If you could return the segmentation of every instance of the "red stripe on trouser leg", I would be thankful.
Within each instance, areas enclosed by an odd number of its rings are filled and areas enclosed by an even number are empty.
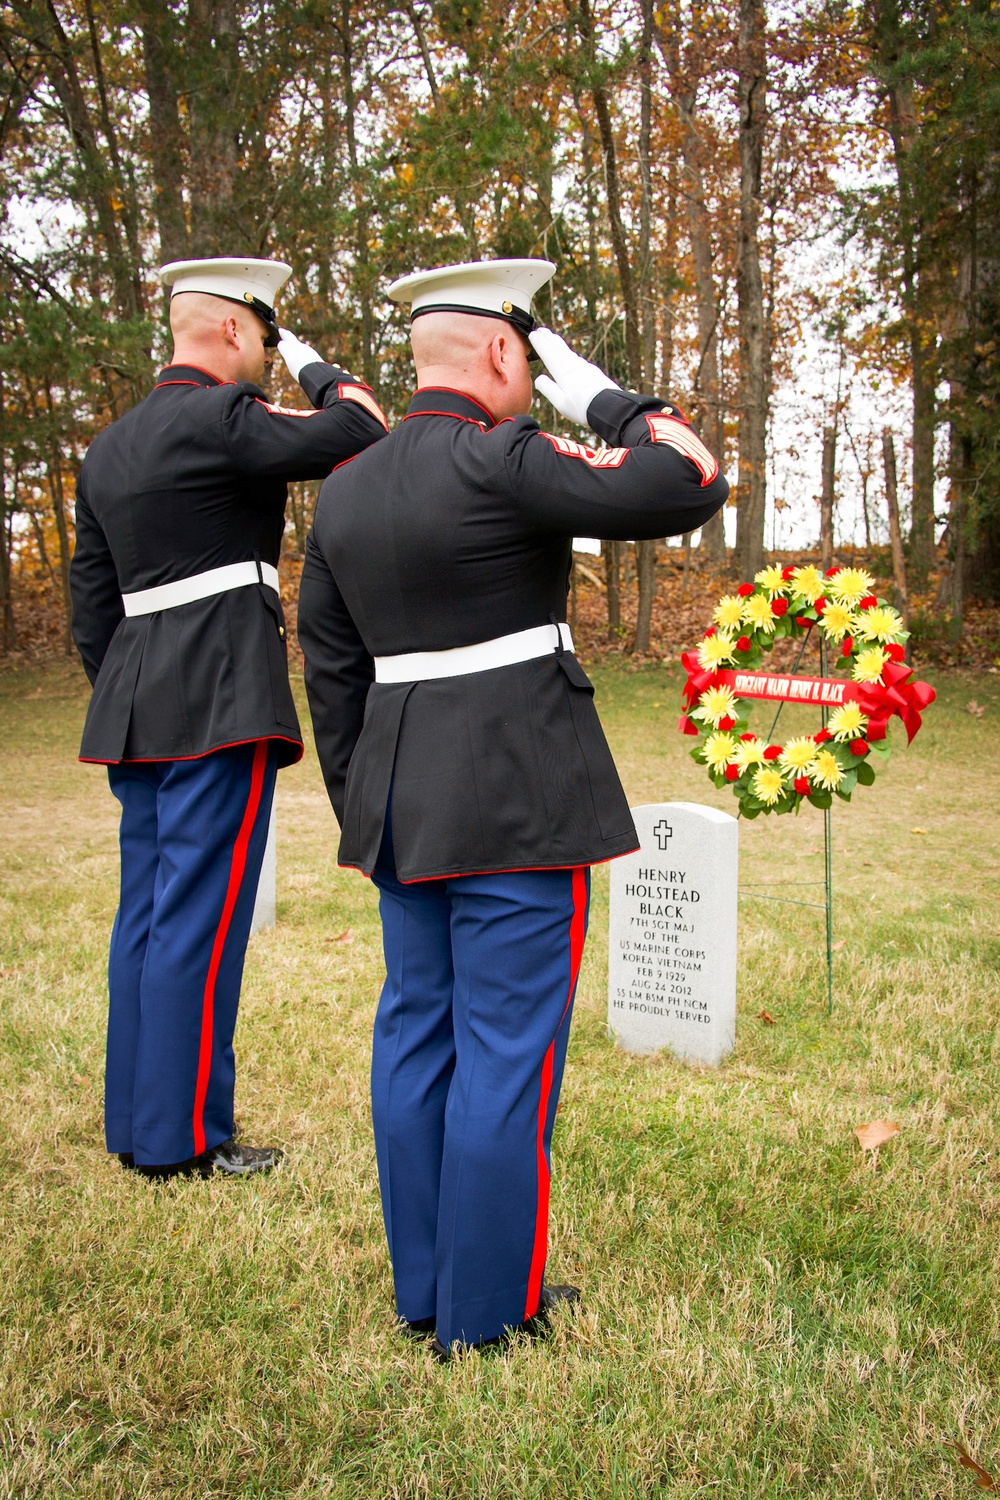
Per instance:
[[[268,746],[266,741],[258,741],[255,747],[249,795],[241,824],[233,848],[228,884],[222,912],[215,936],[203,994],[202,1021],[193,1115],[194,1153],[198,1155],[205,1151],[204,1110],[209,1080],[213,1039],[215,987],[225,945],[246,867],[248,847],[261,802]]]
[[[538,1179],[535,1233],[528,1282],[524,1318],[530,1318],[538,1312],[541,1296],[542,1280],[546,1258],[550,1185],[550,1174],[544,1146],[545,1126],[552,1086],[555,1043],[555,1038],[546,1052],[542,1067],[536,1138]],[[573,909],[569,929],[570,975],[566,1001],[560,1021],[561,1025],[571,1004],[576,986],[584,945],[587,896],[586,868],[580,867],[572,871],[572,895]]]

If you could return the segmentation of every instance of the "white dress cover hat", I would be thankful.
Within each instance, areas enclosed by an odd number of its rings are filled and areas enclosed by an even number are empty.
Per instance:
[[[554,274],[556,266],[547,260],[533,259],[501,259],[456,264],[410,274],[394,281],[388,288],[388,298],[398,303],[411,303],[411,319],[430,311],[457,311],[493,317],[507,321],[527,335],[536,326],[531,310],[531,298]]]
[[[170,262],[159,269],[162,286],[170,288],[172,296],[182,292],[198,291],[249,306],[269,328],[270,334],[266,342],[269,347],[277,345],[279,333],[273,305],[277,295],[292,273],[292,267],[280,261],[231,257]]]

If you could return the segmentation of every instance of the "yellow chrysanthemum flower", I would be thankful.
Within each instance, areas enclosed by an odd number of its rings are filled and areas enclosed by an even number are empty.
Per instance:
[[[852,674],[855,681],[864,682],[873,682],[878,681],[888,658],[880,646],[871,646],[861,651],[857,656]]]
[[[830,602],[819,621],[820,628],[831,641],[839,642],[848,634],[853,634],[858,624],[857,618],[846,605],[836,602]]]
[[[872,593],[874,586],[874,578],[864,569],[845,568],[825,580],[827,592],[831,598],[847,605],[855,605],[864,597]]]
[[[862,733],[868,723],[868,717],[861,710],[857,703],[849,702],[833,711],[829,718],[828,727],[836,740],[852,740]]]
[[[691,717],[713,725],[716,729],[721,719],[728,717],[735,719],[737,716],[735,695],[730,688],[723,686],[709,688],[702,694],[698,708],[692,712]]]
[[[810,771],[815,760],[817,749],[816,743],[812,737],[798,737],[787,742],[778,761],[784,772],[794,776],[800,776]]]
[[[706,741],[703,752],[706,764],[714,770],[722,770],[733,758],[736,747],[736,742],[731,734],[718,732],[711,735]]]
[[[754,581],[766,589],[772,594],[779,593],[784,593],[788,591],[789,585],[784,578],[780,567],[776,565],[770,565],[754,575]]]
[[[844,772],[833,753],[826,750],[819,750],[811,775],[815,785],[827,790],[836,790],[843,778]]]
[[[727,595],[722,597],[713,612],[713,621],[725,629],[731,629],[739,626],[743,617],[743,598],[733,595]]]
[[[904,630],[903,620],[896,610],[888,606],[878,606],[861,613],[857,632],[863,639],[871,641],[891,641],[902,635]]]
[[[732,661],[735,644],[734,636],[727,632],[719,632],[703,639],[698,648],[697,655],[700,666],[706,670],[714,670],[724,663]]]
[[[793,581],[795,592],[811,604],[826,593],[826,581],[820,571],[813,565],[796,568],[793,574]]]
[[[754,628],[762,630],[767,633],[773,631],[776,623],[770,600],[763,595],[751,595],[744,600],[743,614],[745,622]]]
[[[753,740],[741,741],[737,744],[733,760],[743,774],[750,766],[764,764],[764,743],[755,738]]]
[[[769,765],[762,768],[755,773],[752,784],[753,792],[759,800],[769,806],[774,805],[786,789],[782,772],[773,766]]]

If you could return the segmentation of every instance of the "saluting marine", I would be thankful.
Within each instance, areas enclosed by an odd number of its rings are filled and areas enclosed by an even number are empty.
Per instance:
[[[372,875],[380,893],[386,975],[375,1022],[372,1095],[379,1179],[399,1316],[405,1332],[432,1335],[441,1360],[458,1344],[480,1346],[521,1330],[544,1332],[547,1310],[577,1290],[545,1284],[551,1138],[587,921],[590,865],[636,849],[636,830],[565,621],[573,534],[651,539],[700,527],[724,503],[729,485],[681,413],[660,398],[627,393],[548,330],[535,330],[530,298],[556,269],[546,260],[504,260],[445,267],[394,282],[388,295],[412,307],[411,337],[418,389],[402,422],[386,440],[336,470],[321,489],[301,582],[299,625],[318,752],[341,828],[340,863]],[[609,446],[595,449],[543,431],[531,417],[530,341],[549,369],[538,385],[564,416],[589,425]]]
[[[234,1031],[242,973],[277,769],[301,758],[302,740],[287,676],[285,632],[277,575],[288,480],[317,478],[385,435],[386,422],[369,389],[277,326],[272,304],[292,269],[278,261],[226,258],[172,263],[159,272],[169,288],[174,355],[147,399],[96,437],[85,457],[77,487],[76,548],[71,571],[74,637],[93,688],[79,758],[107,765],[111,789],[121,804],[121,898],[111,940],[105,1109],[106,1147],[128,1166],[149,1174],[219,1170],[240,1175],[270,1168],[283,1153],[233,1141]],[[288,410],[269,403],[260,384],[274,346],[316,409]]]

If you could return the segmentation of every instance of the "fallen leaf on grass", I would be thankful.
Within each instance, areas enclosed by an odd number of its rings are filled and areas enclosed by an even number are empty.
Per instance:
[[[978,718],[982,718],[986,711],[985,706],[980,704],[975,700],[971,700],[967,703],[965,711],[971,715]]]
[[[895,1123],[882,1120],[876,1120],[860,1127],[855,1130],[855,1134],[863,1150],[876,1150],[900,1131],[900,1127]]]
[[[762,1009],[758,1014],[757,1018],[767,1025],[772,1025],[776,1024],[775,1019],[770,1015],[766,1009]]]
[[[911,829],[911,834],[916,835],[926,835],[928,831],[927,829],[920,827],[915,827]]]
[[[847,939],[841,939],[831,945],[831,952],[838,952],[844,948]]]
[[[978,1488],[989,1491],[997,1491],[1000,1487],[989,1473],[977,1461],[972,1458],[961,1444],[954,1441],[951,1445],[958,1455],[961,1465],[969,1469],[974,1473]]]
[[[326,938],[327,942],[345,945],[353,943],[355,938],[353,930],[349,928],[334,937]]]

